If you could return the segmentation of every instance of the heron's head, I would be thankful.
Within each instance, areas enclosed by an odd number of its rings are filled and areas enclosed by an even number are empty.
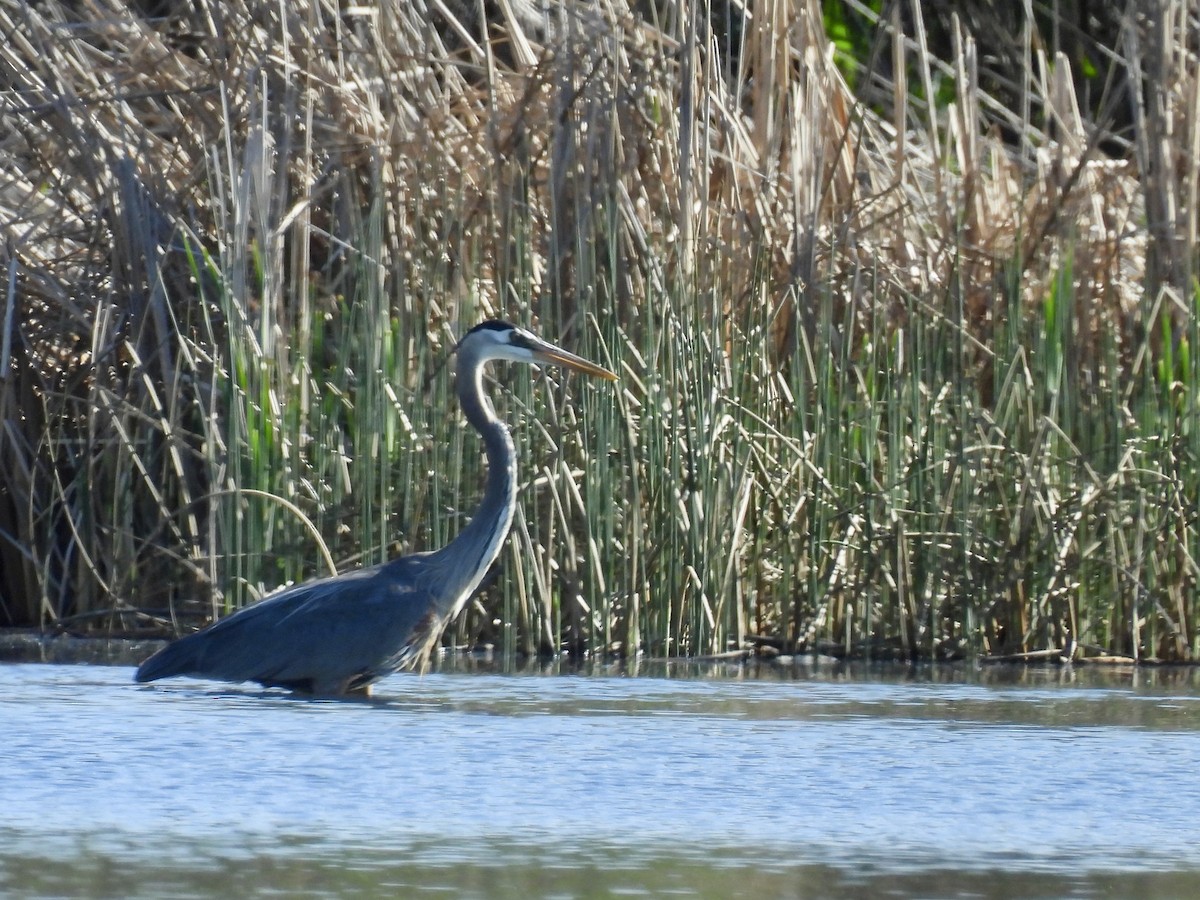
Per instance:
[[[472,358],[481,362],[499,359],[519,362],[556,365],[585,374],[610,380],[616,380],[617,376],[606,369],[541,339],[530,332],[502,320],[490,320],[477,325],[464,335],[456,346],[461,358]]]

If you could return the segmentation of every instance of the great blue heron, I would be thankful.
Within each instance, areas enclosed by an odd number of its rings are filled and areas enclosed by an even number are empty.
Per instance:
[[[231,681],[250,681],[316,695],[367,694],[371,684],[396,671],[423,664],[445,626],[472,595],[502,547],[516,508],[515,447],[483,389],[482,367],[494,360],[552,364],[614,381],[612,373],[505,321],[487,321],[470,330],[457,345],[456,388],[463,412],[482,437],[489,467],[485,495],[474,517],[455,539],[440,550],[409,555],[367,568],[292,586],[159,650],[139,667],[134,679],[141,683],[182,674]]]

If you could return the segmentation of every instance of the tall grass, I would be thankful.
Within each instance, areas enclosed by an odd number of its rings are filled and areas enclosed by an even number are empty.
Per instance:
[[[0,624],[161,634],[197,625],[288,582],[444,543],[464,525],[482,488],[482,451],[457,414],[447,357],[457,335],[485,316],[505,314],[621,372],[617,388],[496,367],[492,389],[521,453],[521,506],[498,573],[444,640],[516,653],[713,654],[750,647],[918,658],[1039,653],[1195,659],[1200,437],[1196,262],[1200,95],[1194,15],[1178,0],[1131,11],[1115,42],[1058,49],[1047,13],[1016,14],[1007,31],[985,31],[987,4],[927,22],[920,4],[891,4],[886,18],[848,4],[832,45],[816,2],[704,8],[667,3],[642,16],[620,0],[547,7],[502,1],[488,21],[470,4],[197,3],[165,7],[152,19],[123,4],[0,3],[0,222],[5,283],[0,348]],[[843,36],[875,34],[869,49]]]

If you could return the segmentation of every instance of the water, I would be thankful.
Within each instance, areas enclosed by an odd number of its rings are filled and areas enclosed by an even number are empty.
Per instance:
[[[515,676],[443,673],[389,678],[373,702],[310,701],[253,688],[183,680],[134,687],[126,667],[0,665],[0,896],[9,897],[403,896],[556,898],[613,896],[894,897],[1200,896],[1200,695],[1192,673],[1136,672],[1098,678],[1068,670],[1013,674],[932,671],[917,675],[806,673],[749,680],[740,669],[697,677]]]

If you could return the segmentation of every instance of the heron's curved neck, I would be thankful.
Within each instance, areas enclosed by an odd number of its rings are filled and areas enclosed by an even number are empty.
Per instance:
[[[447,545],[438,552],[450,577],[456,581],[455,590],[447,591],[448,613],[454,613],[478,585],[499,553],[511,525],[516,503],[515,447],[507,428],[496,416],[490,402],[483,391],[482,378],[483,361],[469,357],[459,357],[456,387],[462,409],[469,423],[479,432],[484,444],[488,463],[487,485],[484,496],[469,524]]]

